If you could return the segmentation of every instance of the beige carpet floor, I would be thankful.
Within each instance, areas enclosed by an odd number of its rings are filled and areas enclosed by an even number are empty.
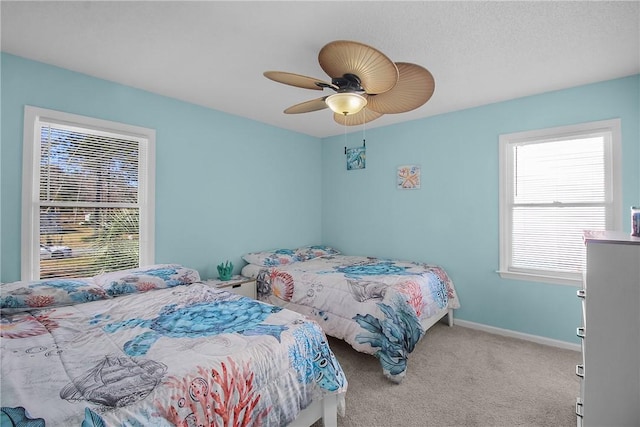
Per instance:
[[[338,417],[338,427],[375,427],[398,426],[416,427],[439,426],[554,426],[576,426],[575,404],[579,391],[579,379],[575,374],[575,365],[582,362],[580,352],[547,346],[458,326],[450,327],[441,322],[429,330],[410,356],[406,376],[401,384],[394,384],[383,376],[378,360],[372,356],[356,352],[345,342],[329,337],[330,345],[344,370],[349,384],[346,399],[346,417]]]

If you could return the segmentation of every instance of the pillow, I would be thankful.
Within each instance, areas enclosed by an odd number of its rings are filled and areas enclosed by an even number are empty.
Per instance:
[[[310,245],[308,246],[302,247],[295,250],[296,255],[300,261],[304,261],[319,257],[341,254],[339,251],[329,246],[323,245]]]
[[[91,278],[81,279],[54,278],[32,281],[21,281],[3,284],[0,288],[0,308],[4,313],[23,311],[34,309],[55,307],[75,304],[97,300],[108,299],[109,297],[103,289],[95,285]]]
[[[275,249],[273,250],[256,252],[245,254],[242,258],[250,264],[269,267],[273,267],[281,265],[287,265],[299,261],[299,260],[294,251],[290,249]]]
[[[175,264],[158,264],[149,266],[106,273],[94,277],[95,284],[103,289],[108,295],[113,296],[144,292],[155,289],[168,288],[183,285],[188,285],[201,280],[198,271]]]

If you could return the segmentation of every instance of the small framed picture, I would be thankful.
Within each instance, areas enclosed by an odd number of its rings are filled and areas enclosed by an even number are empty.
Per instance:
[[[419,165],[402,165],[397,168],[396,181],[398,189],[405,190],[416,189],[420,189],[421,185],[421,170]]]
[[[363,145],[362,147],[348,148],[345,149],[346,154],[347,158],[347,170],[364,169],[366,165],[366,149]]]

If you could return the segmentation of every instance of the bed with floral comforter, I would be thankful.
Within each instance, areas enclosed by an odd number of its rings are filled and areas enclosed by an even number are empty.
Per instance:
[[[393,381],[400,382],[406,374],[408,356],[429,327],[448,314],[451,326],[453,309],[460,307],[454,285],[443,268],[422,263],[367,257],[342,255],[332,247],[316,245],[291,250],[281,249],[250,253],[243,257],[249,264],[242,269],[242,275],[257,278],[259,299],[280,306],[299,312],[316,321],[321,325],[326,334],[346,341],[356,350],[376,356],[380,361],[384,374]]]
[[[293,422],[301,411],[326,396],[335,395],[343,402],[347,384],[343,371],[327,344],[325,335],[317,324],[294,312],[206,286],[199,282],[198,272],[173,265],[162,266],[86,279],[62,279],[1,285],[0,301],[2,313],[0,326],[1,380],[0,425],[46,426],[282,426]]]

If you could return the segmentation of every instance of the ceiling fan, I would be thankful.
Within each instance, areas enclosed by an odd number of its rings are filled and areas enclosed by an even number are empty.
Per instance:
[[[283,71],[267,71],[263,73],[265,77],[277,82],[297,87],[316,90],[331,89],[337,93],[297,104],[285,109],[283,113],[292,114],[305,113],[330,108],[334,113],[334,121],[344,125],[357,125],[372,121],[384,115],[408,112],[425,104],[431,97],[435,88],[434,78],[428,70],[416,64],[403,62],[394,63],[386,55],[374,48],[359,42],[339,40],[327,44],[319,51],[318,58],[320,66],[331,77],[331,82]]]

